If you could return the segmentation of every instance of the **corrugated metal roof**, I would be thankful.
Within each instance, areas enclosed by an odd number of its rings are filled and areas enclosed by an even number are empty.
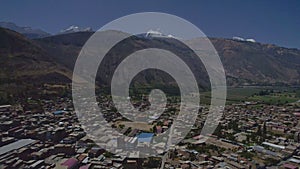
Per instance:
[[[27,139],[22,139],[17,141],[4,146],[0,147],[0,155],[4,154],[13,150],[15,150],[21,148],[30,144],[31,144],[37,140]]]

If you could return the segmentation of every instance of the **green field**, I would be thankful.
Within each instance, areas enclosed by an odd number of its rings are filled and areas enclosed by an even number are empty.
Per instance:
[[[246,99],[254,94],[257,93],[262,89],[256,88],[251,88],[253,87],[246,88],[242,88],[243,87],[239,88],[228,88],[227,91],[227,95],[226,104],[236,103],[239,102],[243,102],[249,99]],[[211,94],[210,92],[204,92],[200,94],[201,104],[210,104]]]
[[[264,96],[260,96],[256,95],[249,98],[249,100],[254,101],[259,101],[266,104],[281,104],[292,103],[298,101],[300,98],[295,97],[292,93],[290,94],[272,94]]]
[[[297,101],[300,100],[300,89],[298,88],[284,87],[263,87],[257,86],[259,87],[239,87],[235,88],[229,87],[227,90],[227,95],[226,104],[239,103],[247,101],[254,101],[263,103],[268,104],[281,104],[292,103]],[[201,98],[201,104],[210,104],[210,101],[211,97],[210,92],[202,92],[201,95],[200,100]]]

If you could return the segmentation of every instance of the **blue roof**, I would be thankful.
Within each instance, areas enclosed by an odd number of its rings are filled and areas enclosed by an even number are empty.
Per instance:
[[[138,138],[138,142],[149,142],[150,143],[154,135],[154,133],[141,133],[136,137]]]
[[[53,112],[54,115],[60,115],[65,113],[67,111],[60,110],[58,111]]]

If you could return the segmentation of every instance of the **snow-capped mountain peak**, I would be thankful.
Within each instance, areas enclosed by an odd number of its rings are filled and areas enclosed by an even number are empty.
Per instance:
[[[29,38],[33,39],[36,38],[40,38],[48,36],[50,36],[50,34],[40,29],[30,28],[32,27],[26,26],[19,26],[14,23],[10,22],[0,22],[0,27],[1,27],[15,31],[20,33],[24,35]]]
[[[181,39],[177,37],[170,34],[168,35],[166,35],[158,31],[150,30],[145,34],[145,37],[149,38],[154,37],[164,38],[168,38]]]
[[[236,37],[231,38],[234,40],[239,41],[244,41],[251,42],[255,43],[256,42],[255,39],[250,38],[246,39],[241,37],[234,36]]]
[[[71,26],[67,28],[60,31],[59,34],[71,33],[78,32],[89,32],[93,31],[91,27],[83,28],[78,27],[80,26],[71,25]]]

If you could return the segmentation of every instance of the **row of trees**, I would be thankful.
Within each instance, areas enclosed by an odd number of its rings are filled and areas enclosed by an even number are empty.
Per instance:
[[[12,100],[13,102],[12,97],[12,96],[5,92],[2,93],[1,91],[0,96],[0,105],[8,104],[12,104]]]

